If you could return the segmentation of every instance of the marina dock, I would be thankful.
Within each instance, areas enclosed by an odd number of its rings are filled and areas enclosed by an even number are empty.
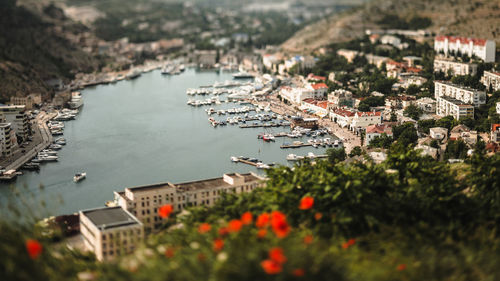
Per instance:
[[[305,143],[301,144],[297,144],[281,145],[280,147],[281,149],[296,148],[306,147],[313,146],[313,144],[308,143]]]
[[[284,124],[275,123],[271,124],[243,124],[238,127],[241,128],[261,128],[278,127],[282,127],[291,126],[288,124]]]

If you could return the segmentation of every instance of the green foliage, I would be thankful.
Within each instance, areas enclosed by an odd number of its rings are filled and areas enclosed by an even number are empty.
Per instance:
[[[363,153],[363,151],[361,147],[359,146],[355,146],[355,148],[354,146],[349,154],[349,157],[361,156]]]
[[[420,86],[419,86],[412,84],[411,84],[406,91],[407,94],[412,95],[417,95],[420,91]]]
[[[414,120],[419,120],[420,116],[423,114],[423,110],[418,107],[417,106],[412,104],[413,105],[410,105],[405,109],[403,113],[405,117],[406,116],[411,118]]]
[[[370,107],[372,107],[381,106],[385,104],[385,98],[383,97],[371,96],[366,98],[361,101],[358,107],[358,110],[362,112],[366,112],[370,111]]]
[[[432,25],[432,21],[429,17],[424,17],[414,16],[408,21],[396,15],[387,14],[377,23],[380,24],[386,28],[403,29],[410,29],[415,30],[420,29],[424,29]]]
[[[384,133],[381,135],[376,137],[370,141],[369,146],[371,148],[382,148],[387,149],[390,147],[394,140],[393,139],[391,136],[386,136],[388,135]]]
[[[461,139],[457,140],[452,140],[448,141],[444,155],[446,159],[465,159],[467,156],[468,147],[466,143],[462,140]]]
[[[344,161],[345,160],[347,156],[344,148],[330,148],[332,149],[328,149],[326,152],[328,156],[328,161],[333,164]]]
[[[436,127],[436,120],[432,119],[428,119],[424,120],[419,120],[417,124],[418,126],[418,131],[421,133],[429,134],[430,132],[430,128]]]
[[[394,126],[392,129],[394,138],[397,142],[405,147],[416,144],[416,143],[418,139],[417,131],[414,124],[410,122],[407,122],[403,124],[398,126]]]
[[[440,127],[447,128],[449,132],[451,129],[459,124],[460,123],[451,116],[446,116],[440,119],[435,122],[436,127]]]

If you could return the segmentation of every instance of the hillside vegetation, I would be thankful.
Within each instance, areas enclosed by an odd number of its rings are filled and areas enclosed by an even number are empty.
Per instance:
[[[391,17],[397,17],[408,21],[415,17],[429,18],[432,24],[427,28],[436,34],[457,35],[493,39],[500,45],[500,2],[493,0],[446,0],[442,1],[426,0],[375,0],[345,13],[341,15],[334,15],[322,21],[306,27],[297,33],[281,46],[288,52],[296,52],[311,51],[334,42],[341,42],[348,41],[363,35],[366,29],[389,28],[418,28],[411,25],[401,27],[399,19],[393,22],[392,26],[390,21],[383,21]]]

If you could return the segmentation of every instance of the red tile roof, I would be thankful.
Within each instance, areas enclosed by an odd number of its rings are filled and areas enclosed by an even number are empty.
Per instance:
[[[392,135],[392,129],[383,124],[379,125],[378,125],[374,124],[376,125],[371,125],[367,127],[366,128],[366,133],[368,134],[372,133],[376,133],[380,134],[385,133],[388,135]]]
[[[473,38],[460,37],[450,36],[436,36],[435,39],[437,41],[445,41],[447,38],[449,42],[459,42],[462,44],[469,44],[471,41],[473,45],[481,46],[485,46],[487,40],[483,39]]]
[[[500,124],[492,124],[492,131],[500,131]]]
[[[326,81],[326,77],[320,76],[315,75],[311,73],[311,74],[308,75],[307,79],[310,80],[317,80]]]
[[[356,115],[359,116],[381,116],[381,112],[376,112],[370,111],[372,112],[356,112]]]
[[[350,117],[352,117],[356,114],[355,113],[349,110],[344,109],[340,108],[336,108],[335,110],[334,108],[334,113],[338,115]]]
[[[311,84],[312,88],[315,90],[321,89],[324,88],[328,89],[328,86],[324,83],[317,83],[315,84]]]

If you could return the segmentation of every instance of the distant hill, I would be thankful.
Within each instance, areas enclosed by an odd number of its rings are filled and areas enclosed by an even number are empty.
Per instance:
[[[61,79],[70,79],[78,71],[92,71],[98,68],[98,62],[93,58],[72,44],[62,36],[62,32],[71,32],[84,27],[77,25],[64,25],[59,23],[64,22],[64,15],[55,7],[46,9],[43,15],[38,15],[20,6],[16,6],[14,1],[1,0],[0,9],[0,104],[8,101],[11,96],[23,96],[33,93],[40,93],[46,97],[50,96],[53,92],[44,81],[56,78]],[[46,20],[45,17],[53,20]]]
[[[376,0],[339,15],[334,15],[329,18],[308,26],[298,32],[281,46],[284,50],[290,52],[305,52],[314,50],[329,43],[347,41],[363,35],[365,29],[382,28],[397,28],[402,26],[410,28],[415,28],[411,25],[401,23],[408,23],[414,18],[427,18],[431,20],[430,25],[427,29],[437,34],[456,35],[493,39],[500,45],[500,2],[496,0],[443,0],[439,1],[431,0]]]

